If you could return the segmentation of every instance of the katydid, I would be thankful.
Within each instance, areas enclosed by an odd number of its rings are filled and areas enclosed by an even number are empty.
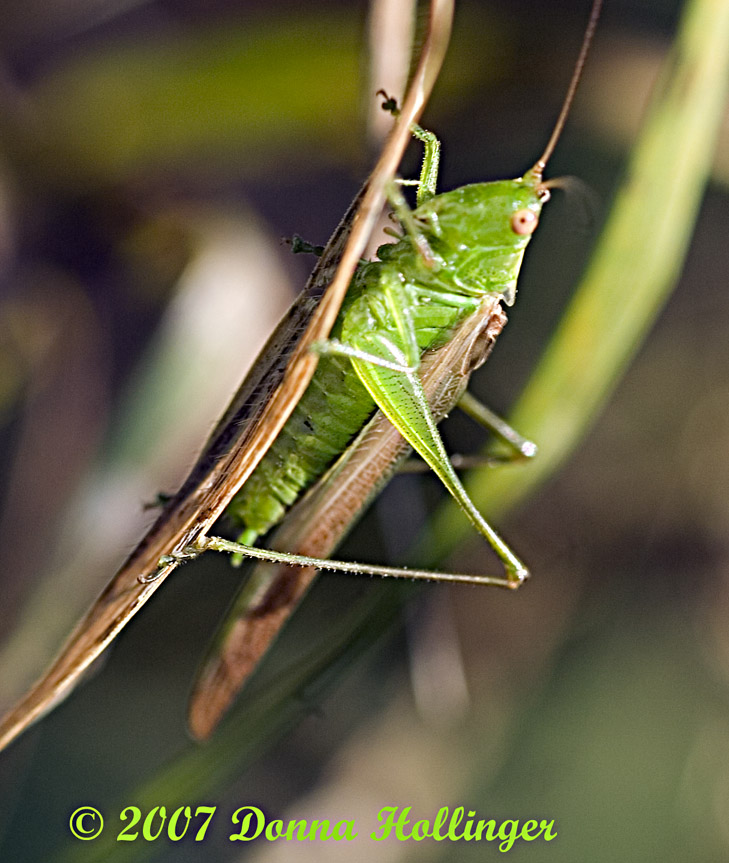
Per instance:
[[[325,355],[308,391],[294,412],[291,437],[278,440],[227,510],[244,528],[239,545],[211,538],[205,547],[258,557],[249,547],[269,525],[255,522],[263,510],[268,515],[286,512],[289,518],[273,539],[277,547],[295,548],[298,554],[260,555],[260,560],[302,564],[295,570],[258,564],[241,590],[196,681],[190,700],[189,728],[196,738],[208,737],[321,568],[518,587],[528,575],[525,567],[477,512],[459,481],[434,425],[457,404],[525,458],[534,454],[535,448],[465,392],[470,374],[486,359],[506,319],[499,303],[513,304],[521,259],[550,191],[541,176],[566,119],[601,7],[595,2],[564,105],[544,153],[531,170],[519,180],[471,185],[439,196],[435,192],[439,146],[434,136],[415,125],[412,130],[425,147],[415,209],[411,214],[396,191],[390,194],[403,231],[397,242],[379,247],[376,262],[359,266],[347,301],[330,339],[316,348]],[[489,541],[504,565],[505,577],[459,575],[316,561],[329,554],[412,447],[435,472],[480,533]],[[301,462],[297,443],[316,436],[318,420],[331,441],[369,395],[380,411],[292,513],[275,489],[294,490]],[[327,376],[347,384],[345,390],[327,387]],[[388,110],[396,108],[383,92]],[[260,477],[258,489],[251,483]]]
[[[381,414],[393,425],[394,454],[377,469],[383,475],[409,445],[431,467],[478,531],[487,540],[502,563],[503,574],[471,576],[360,565],[360,572],[518,587],[528,575],[526,567],[475,508],[450,463],[435,424],[461,397],[471,371],[483,360],[503,322],[498,302],[513,303],[522,258],[550,190],[542,175],[565,120],[596,22],[600,0],[596,0],[570,87],[554,131],[542,157],[521,179],[472,185],[436,195],[437,141],[415,124],[447,41],[450,13],[446,0],[431,0],[431,25],[420,62],[389,143],[371,178],[327,247],[304,293],[279,326],[214,433],[187,481],[83,620],[50,670],[0,724],[1,747],[65,696],[82,673],[177,565],[207,549],[230,550],[245,556],[267,556],[253,544],[283,519],[300,496],[323,476],[369,422],[382,423]],[[425,143],[426,155],[417,190],[417,207],[411,212],[391,179],[409,129]],[[359,263],[350,278],[386,188],[401,228],[394,242],[379,247],[376,261]],[[242,529],[236,545],[205,536],[222,511]],[[436,364],[430,392],[420,370],[454,343],[461,364],[457,376],[452,366]],[[311,565],[309,558],[284,554],[287,564]],[[218,718],[193,730],[201,737]],[[320,566],[346,568],[333,561],[321,561]],[[246,603],[256,585],[243,588]],[[324,503],[334,486],[323,485]],[[340,311],[340,294],[350,286]],[[340,255],[342,260],[325,294]],[[275,633],[258,650],[259,657]],[[434,394],[445,386],[447,396]]]

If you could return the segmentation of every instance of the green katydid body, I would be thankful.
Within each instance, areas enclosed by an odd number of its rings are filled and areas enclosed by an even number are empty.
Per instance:
[[[406,233],[396,242],[379,246],[376,261],[359,264],[328,342],[319,345],[321,355],[315,375],[280,434],[225,512],[243,528],[237,554],[252,554],[256,539],[282,520],[305,490],[321,479],[318,508],[326,510],[332,480],[323,479],[332,463],[347,464],[350,445],[378,408],[433,470],[501,560],[506,577],[439,574],[449,580],[470,580],[514,589],[527,577],[527,570],[476,509],[454,471],[436,427],[436,419],[449,411],[460,397],[471,371],[486,357],[505,317],[495,312],[500,300],[512,304],[524,252],[549,192],[541,181],[541,161],[521,179],[469,185],[437,196],[431,187],[419,186],[419,205],[412,213],[396,200],[396,209]],[[238,595],[197,678],[190,702],[190,730],[196,738],[207,738],[247,677],[260,659],[311,582],[313,569],[282,572],[256,566]],[[460,382],[430,404],[418,370],[424,352],[432,359],[465,329],[472,333],[456,339],[463,347],[466,365],[452,371]],[[326,512],[316,529],[304,518],[311,531],[322,529],[327,554],[335,544],[328,538],[347,529],[339,513],[328,528]],[[413,570],[395,572],[386,568],[355,565],[356,570],[414,576]],[[354,469],[355,497],[369,496],[367,480],[358,479]],[[350,525],[362,506],[347,509],[343,520]],[[329,561],[329,567],[344,569],[345,564]],[[436,577],[436,573],[420,572],[417,577]],[[286,554],[289,563],[304,562]],[[426,167],[430,150],[426,140]]]
[[[354,276],[346,300],[313,379],[278,438],[225,513],[243,528],[240,541],[248,546],[282,520],[291,506],[325,471],[378,407],[385,412],[416,451],[432,466],[457,498],[461,496],[439,469],[443,453],[425,401],[420,398],[416,369],[421,353],[446,342],[457,323],[478,308],[484,297],[499,297],[512,304],[522,259],[547,194],[535,169],[519,180],[473,184],[431,197],[412,211],[414,227],[431,252],[426,260],[409,235],[377,249],[378,260],[361,264]]]

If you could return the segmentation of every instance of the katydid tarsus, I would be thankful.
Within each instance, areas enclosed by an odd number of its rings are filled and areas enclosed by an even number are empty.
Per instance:
[[[5,745],[66,695],[81,674],[178,564],[209,549],[267,558],[253,543],[284,519],[299,497],[326,474],[315,490],[310,510],[328,506],[335,495],[337,471],[370,460],[372,481],[353,495],[358,499],[332,535],[329,551],[404,452],[412,447],[432,469],[500,560],[503,575],[465,575],[320,561],[317,566],[386,575],[518,587],[528,575],[526,567],[485,520],[468,497],[449,460],[435,425],[462,397],[471,372],[484,359],[504,321],[499,302],[513,303],[521,260],[550,189],[542,174],[566,118],[598,15],[600,0],[596,0],[564,105],[544,154],[521,179],[470,185],[436,195],[437,141],[415,125],[445,49],[452,10],[446,0],[432,0],[430,25],[419,64],[389,142],[370,179],[323,254],[306,290],[280,325],[216,429],[192,473],[145,538],[81,623],[49,671],[0,724],[0,747]],[[424,167],[417,185],[417,207],[411,212],[392,179],[410,131],[425,145]],[[400,226],[396,241],[379,247],[376,261],[356,264],[386,190]],[[249,669],[233,674],[219,710],[190,723],[196,736],[208,734]],[[206,536],[211,526],[224,511],[242,530],[237,544]],[[300,589],[271,625],[257,633],[255,656],[260,657],[304,589]],[[270,575],[243,588],[244,606],[255,605],[269,595]],[[368,450],[366,424],[386,429],[390,447],[377,456]],[[289,564],[311,566],[312,559],[289,553],[279,557]],[[215,672],[197,686],[204,699],[215,684]],[[233,621],[250,619],[238,606]],[[296,547],[305,556],[306,537]]]

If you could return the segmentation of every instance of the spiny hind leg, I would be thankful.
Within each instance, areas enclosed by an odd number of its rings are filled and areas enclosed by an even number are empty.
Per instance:
[[[357,374],[377,405],[419,455],[427,462],[476,529],[489,543],[500,559],[506,574],[506,578],[489,577],[489,583],[515,588],[524,581],[528,574],[525,566],[482,516],[464,488],[451,465],[440,436],[419,376],[415,373],[405,374],[380,363],[371,363],[352,357],[352,362]],[[362,332],[356,321],[347,321],[348,327],[343,327],[343,334],[352,347],[375,351],[375,345],[389,352],[382,355],[387,359],[401,355],[408,356],[418,349],[411,316],[402,295],[406,288],[397,279],[381,280],[379,288],[387,298],[387,306],[393,310],[394,317],[386,338],[376,341],[376,334],[371,331]]]
[[[371,564],[320,558],[271,550],[266,548],[246,546],[220,537],[205,537],[198,540],[195,545],[180,553],[180,561],[194,558],[205,551],[214,551],[249,557],[274,563],[282,563],[292,566],[314,567],[321,570],[327,570],[358,574],[368,574],[412,580],[442,581],[513,588],[518,587],[523,579],[517,582],[510,579],[490,576],[375,565]]]

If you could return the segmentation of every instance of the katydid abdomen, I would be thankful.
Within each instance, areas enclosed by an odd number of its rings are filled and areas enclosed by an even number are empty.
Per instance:
[[[322,475],[379,406],[421,456],[433,466],[427,451],[432,445],[414,420],[424,406],[409,403],[418,398],[416,370],[421,353],[446,342],[457,323],[477,309],[484,296],[499,296],[512,303],[522,257],[546,195],[537,176],[530,172],[523,180],[476,184],[429,198],[412,213],[414,226],[430,251],[427,260],[408,234],[397,242],[380,246],[377,260],[359,265],[326,351],[309,386],[275,443],[227,509],[227,515],[243,529],[239,541],[249,546],[280,521],[299,496]]]

